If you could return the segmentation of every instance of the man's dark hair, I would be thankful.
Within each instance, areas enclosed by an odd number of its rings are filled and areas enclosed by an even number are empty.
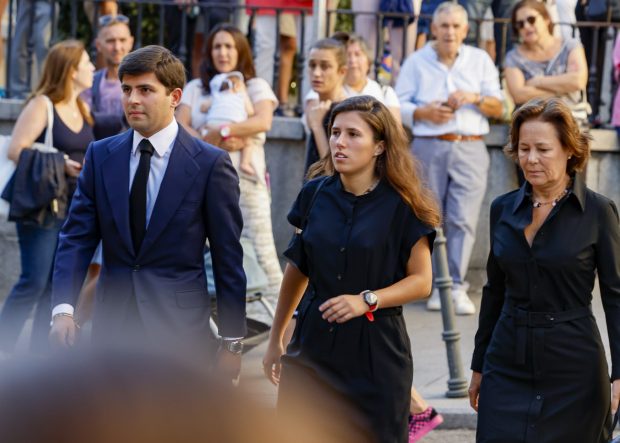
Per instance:
[[[157,78],[166,88],[168,93],[177,88],[183,89],[186,82],[185,70],[182,62],[167,49],[157,45],[150,45],[134,51],[125,56],[119,67],[118,76],[122,83],[123,75],[130,75],[135,76],[150,73],[154,73]]]

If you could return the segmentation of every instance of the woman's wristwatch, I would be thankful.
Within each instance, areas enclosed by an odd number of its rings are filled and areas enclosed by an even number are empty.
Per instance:
[[[219,132],[222,139],[225,140],[231,136],[231,129],[230,125],[222,125],[220,128]]]
[[[359,293],[363,298],[364,302],[368,305],[368,310],[365,314],[369,321],[374,321],[374,317],[373,312],[378,309],[378,297],[376,293],[370,290],[366,290]]]

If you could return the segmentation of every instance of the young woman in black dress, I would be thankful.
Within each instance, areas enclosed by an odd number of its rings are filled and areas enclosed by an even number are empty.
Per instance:
[[[285,412],[296,410],[297,388],[303,388],[306,393],[329,392],[353,405],[356,413],[342,417],[348,430],[366,435],[373,441],[390,442],[406,442],[413,368],[409,341],[402,313],[402,304],[428,296],[431,288],[431,248],[440,216],[433,198],[420,182],[404,131],[384,105],[367,95],[345,99],[333,109],[329,126],[329,154],[309,170],[311,179],[302,189],[288,216],[288,220],[303,233],[295,237],[285,254],[291,261],[286,268],[268,348],[263,361],[265,374],[275,384],[280,383],[279,410]],[[292,340],[285,356],[282,342],[284,331],[300,299],[299,316]],[[310,410],[325,409],[330,403],[304,396],[305,406]]]

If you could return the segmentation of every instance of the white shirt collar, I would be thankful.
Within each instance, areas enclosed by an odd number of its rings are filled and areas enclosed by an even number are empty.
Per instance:
[[[148,138],[153,146],[155,151],[159,157],[163,157],[171,148],[178,134],[179,128],[178,124],[175,118],[173,118],[170,124]],[[145,137],[135,130],[133,132],[132,155],[137,155],[136,153],[138,145]]]

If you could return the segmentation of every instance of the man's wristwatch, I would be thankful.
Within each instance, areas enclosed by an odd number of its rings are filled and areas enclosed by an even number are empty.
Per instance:
[[[220,135],[223,140],[225,140],[230,137],[231,133],[231,129],[229,125],[224,125],[220,127]]]
[[[237,339],[233,340],[231,340],[221,339],[220,346],[221,348],[226,350],[231,353],[237,355],[241,354],[243,351],[244,345],[242,341]]]
[[[370,290],[364,290],[361,294],[365,303],[367,304],[369,309],[365,314],[369,321],[374,321],[374,317],[373,312],[377,310],[378,306],[378,297],[376,293]]]

